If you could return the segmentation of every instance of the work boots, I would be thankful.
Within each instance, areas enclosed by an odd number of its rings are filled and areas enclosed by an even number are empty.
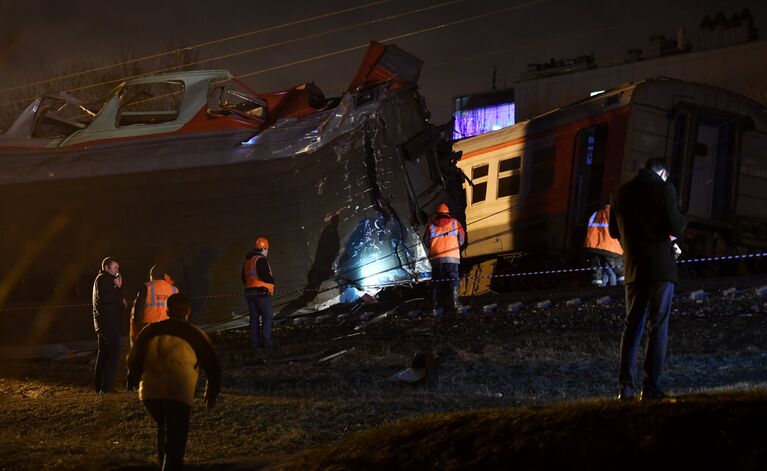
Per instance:
[[[460,303],[460,288],[454,287],[451,292],[451,308],[456,314],[464,307]]]
[[[431,293],[431,311],[433,316],[437,317],[441,316],[442,312],[440,311],[439,302],[439,293],[437,289],[432,288]]]

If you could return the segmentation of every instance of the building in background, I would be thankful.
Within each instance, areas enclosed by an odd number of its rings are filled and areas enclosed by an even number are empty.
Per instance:
[[[475,94],[455,97],[453,101],[454,130],[452,139],[457,140],[500,129],[513,125],[515,120],[514,88],[508,88]]]
[[[707,16],[702,20],[698,31],[689,34],[682,26],[674,39],[660,35],[651,36],[645,50],[635,49],[629,51],[621,63],[598,68],[592,55],[581,56],[573,59],[553,60],[539,64],[530,64],[515,84],[515,121],[522,121],[594,95],[623,83],[636,82],[658,76],[681,79],[724,88],[742,94],[762,103],[767,102],[767,41],[758,41],[758,34],[749,11],[746,9],[727,18],[721,11],[713,17]]]

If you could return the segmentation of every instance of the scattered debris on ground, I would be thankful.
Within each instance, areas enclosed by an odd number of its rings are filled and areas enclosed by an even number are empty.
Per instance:
[[[490,408],[510,408],[612,398],[616,390],[618,346],[625,308],[621,298],[614,295],[611,303],[604,305],[584,296],[580,305],[551,297],[551,307],[537,308],[535,300],[524,300],[522,306],[508,307],[516,301],[497,302],[497,309],[485,311],[486,302],[470,305],[469,314],[436,317],[424,306],[407,305],[373,324],[362,320],[363,312],[348,313],[339,324],[338,314],[302,325],[283,323],[274,330],[274,349],[251,351],[246,330],[222,332],[213,336],[224,366],[224,390],[219,406],[209,413],[199,403],[193,410],[187,461],[196,466],[275,464],[295,453],[329,444],[359,432],[400,419]],[[154,461],[154,426],[133,391],[96,396],[90,387],[94,356],[74,356],[56,359],[0,361],[0,469],[142,467]],[[706,288],[707,296],[695,300],[681,293],[675,300],[672,317],[669,361],[664,386],[675,395],[728,388],[740,390],[767,386],[767,301],[752,289],[739,289],[734,292]],[[389,379],[409,365],[417,351],[433,354],[436,372],[410,386]],[[371,312],[365,320],[374,319],[384,312]],[[419,308],[423,314],[412,316],[408,313]],[[124,384],[124,372],[117,385]]]

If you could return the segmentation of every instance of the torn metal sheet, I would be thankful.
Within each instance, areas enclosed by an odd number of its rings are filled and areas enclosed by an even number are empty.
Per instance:
[[[48,112],[56,102],[49,94],[24,112],[14,133],[0,135],[0,218],[9,224],[0,253],[0,264],[17,274],[6,306],[52,304],[51,293],[71,293],[56,303],[88,303],[93,279],[101,259],[109,254],[120,262],[126,296],[132,299],[153,264],[166,263],[182,291],[191,296],[195,323],[225,321],[228,328],[246,324],[246,319],[232,319],[232,312],[245,312],[240,275],[242,260],[256,237],[267,237],[271,244],[269,258],[276,282],[275,311],[284,316],[302,309],[316,310],[374,295],[382,288],[431,278],[427,254],[420,238],[426,218],[446,196],[438,163],[438,147],[449,134],[432,125],[415,84],[401,77],[417,77],[420,61],[394,46],[376,46],[371,61],[378,73],[357,75],[354,87],[339,99],[326,100],[310,83],[272,94],[249,94],[229,84],[236,81],[225,71],[180,72],[126,82],[99,107],[97,115],[65,113],[67,107],[94,109],[61,95],[63,121]],[[128,92],[167,86],[181,88],[176,101],[162,102],[167,109],[145,108]],[[2,325],[28,324],[30,311],[2,313]],[[49,124],[43,136],[28,117],[41,111]],[[73,329],[57,311],[52,325]],[[29,137],[18,131],[25,125],[33,126]],[[87,326],[87,308],[77,317]],[[47,290],[31,290],[25,287],[43,285]]]

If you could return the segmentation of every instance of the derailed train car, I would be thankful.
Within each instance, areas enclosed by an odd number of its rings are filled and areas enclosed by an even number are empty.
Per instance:
[[[384,286],[415,282],[430,277],[430,268],[420,237],[424,214],[430,214],[444,197],[436,150],[442,139],[442,129],[428,123],[428,114],[416,85],[422,61],[395,47],[372,43],[347,93],[336,99],[327,99],[310,83],[280,92],[258,95],[224,71],[180,72],[132,80],[118,86],[103,102],[89,105],[61,92],[36,99],[0,139],[0,214],[4,237],[0,247],[2,324],[19,340],[19,326],[32,343],[53,330],[63,338],[88,336],[90,286],[102,257],[109,254],[120,261],[127,294],[135,293],[154,263],[166,265],[181,289],[192,297],[197,322],[222,321],[243,310],[240,275],[243,258],[257,236],[271,239],[270,259],[277,284],[275,310],[289,313],[304,308],[321,308],[344,299],[370,294]]]
[[[679,204],[688,224],[682,245],[688,257],[744,253],[767,249],[767,108],[749,99],[723,89],[672,79],[660,78],[625,85],[502,130],[455,142],[453,150],[463,152],[458,166],[468,178],[465,187],[467,201],[466,218],[469,243],[463,254],[474,262],[475,274],[576,266],[589,216],[608,200],[615,186],[633,177],[648,158],[664,157],[671,165],[671,178],[678,190]],[[480,288],[477,282],[469,288]]]

